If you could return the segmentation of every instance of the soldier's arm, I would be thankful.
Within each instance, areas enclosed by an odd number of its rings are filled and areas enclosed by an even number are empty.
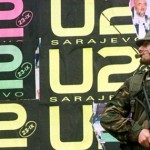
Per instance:
[[[140,133],[138,139],[139,145],[140,143],[143,147],[147,148],[150,148],[150,133],[149,129],[143,129]]]
[[[127,116],[129,116],[131,107],[130,106],[130,99],[128,87],[125,83],[118,91],[116,95],[114,96],[110,102],[108,102],[104,111],[100,118],[100,122],[104,129],[119,140],[123,142],[130,141],[136,141],[138,140],[138,136],[142,129],[142,127],[136,122],[130,118]]]

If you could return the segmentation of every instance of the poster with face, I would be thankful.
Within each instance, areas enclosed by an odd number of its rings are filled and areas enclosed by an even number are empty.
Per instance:
[[[130,0],[129,4],[132,14],[132,19],[135,29],[137,36],[139,39],[144,38],[145,34],[149,31],[150,27],[150,8],[148,0]]]

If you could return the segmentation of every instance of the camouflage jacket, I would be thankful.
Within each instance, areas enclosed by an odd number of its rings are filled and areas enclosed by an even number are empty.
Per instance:
[[[147,128],[148,129],[149,127],[147,118],[145,118],[144,122],[141,123],[143,124],[139,124],[138,120],[142,113],[144,109],[140,103],[136,101],[135,100],[134,107],[134,112],[132,113],[132,117],[130,117],[131,111],[131,94],[129,88],[131,83],[132,77],[125,81],[125,82],[119,89],[116,94],[107,104],[104,111],[101,115],[100,118],[100,122],[104,129],[109,132],[109,133],[115,137],[122,143],[129,146],[132,150],[148,150],[138,144],[138,136],[140,132],[143,128]],[[144,98],[143,93],[142,91],[138,96],[138,97],[142,102]]]

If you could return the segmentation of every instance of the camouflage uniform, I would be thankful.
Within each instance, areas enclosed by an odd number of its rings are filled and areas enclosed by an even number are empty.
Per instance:
[[[149,129],[148,120],[146,116],[145,119],[141,124],[138,121],[144,109],[142,105],[139,102],[135,101],[134,106],[134,111],[132,114],[132,116],[130,116],[131,112],[131,97],[130,86],[132,78],[132,77],[125,81],[125,82],[120,88],[112,99],[112,100],[108,102],[103,113],[104,114],[101,114],[100,120],[101,124],[105,130],[118,139],[121,143],[121,149],[126,150],[150,150],[150,148],[148,148],[148,149],[141,146],[138,142],[138,136],[142,129],[145,128]],[[144,97],[143,92],[142,90],[137,96],[140,101],[144,101]],[[143,84],[145,84],[146,80],[145,79]],[[146,82],[147,86],[148,88],[149,86]]]

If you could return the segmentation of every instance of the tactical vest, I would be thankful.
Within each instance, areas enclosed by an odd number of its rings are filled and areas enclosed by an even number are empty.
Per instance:
[[[130,100],[131,109],[131,113],[135,112],[134,111],[135,104],[136,98],[135,98],[137,93],[139,93],[141,89],[143,82],[144,80],[145,82],[145,79],[147,72],[142,72],[138,73],[133,76],[132,77],[130,80],[129,90],[130,94],[131,102]],[[138,120],[138,123],[142,125],[142,124],[146,118],[147,116],[148,111],[147,109],[142,102],[143,101],[137,101],[142,104],[145,110],[142,114]]]

